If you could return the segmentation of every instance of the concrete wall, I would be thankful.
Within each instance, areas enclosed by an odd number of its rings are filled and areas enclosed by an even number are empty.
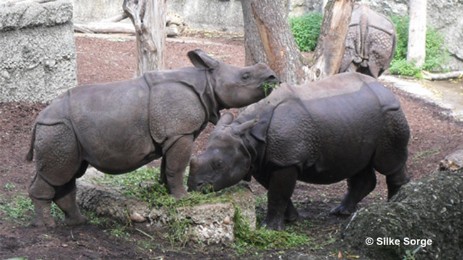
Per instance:
[[[71,0],[59,0],[42,3],[34,0],[27,1],[0,2],[0,102],[13,101],[36,101],[43,102],[51,100],[64,91],[76,85],[76,60],[73,33],[72,18],[73,12]]]

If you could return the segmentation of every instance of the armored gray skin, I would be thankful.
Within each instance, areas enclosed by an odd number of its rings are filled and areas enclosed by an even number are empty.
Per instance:
[[[174,197],[181,198],[187,194],[183,182],[183,174],[191,156],[193,141],[209,122],[218,123],[220,109],[246,106],[265,97],[263,83],[277,81],[275,74],[267,65],[261,64],[240,68],[225,64],[212,58],[201,50],[189,51],[188,56],[195,67],[190,67],[169,71],[149,72],[135,79],[104,84],[82,86],[71,89],[56,99],[38,115],[34,126],[30,150],[27,159],[35,159],[36,167],[36,174],[29,188],[29,193],[34,205],[36,215],[33,224],[37,226],[54,226],[55,222],[50,214],[51,200],[65,213],[65,224],[74,225],[83,223],[86,219],[81,214],[76,203],[76,178],[83,176],[89,164],[108,174],[122,174],[142,166],[162,156],[161,169],[161,177]]]
[[[394,55],[396,44],[396,34],[394,24],[386,17],[370,9],[365,5],[355,4],[352,12],[351,21],[346,38],[345,49],[344,55],[340,67],[340,72],[358,72],[378,78],[384,71],[388,69]]]
[[[332,210],[332,214],[350,214],[356,210],[357,203],[373,190],[376,184],[375,170],[386,176],[389,199],[393,196],[403,184],[407,183],[409,179],[406,175],[407,148],[410,134],[408,125],[399,103],[391,92],[373,78],[357,73],[342,73],[311,84],[295,87],[283,85],[273,91],[271,95],[246,109],[233,121],[233,116],[229,114],[223,116],[210,136],[205,151],[190,161],[189,190],[219,190],[233,185],[242,180],[251,180],[251,175],[268,190],[268,209],[265,224],[268,228],[278,230],[284,229],[284,222],[297,220],[298,214],[291,200],[292,194],[297,180],[315,184],[331,184],[347,179],[348,187],[347,193],[339,206]]]

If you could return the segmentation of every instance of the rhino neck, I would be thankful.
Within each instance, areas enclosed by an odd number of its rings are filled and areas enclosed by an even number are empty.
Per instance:
[[[250,132],[247,132],[242,138],[243,142],[243,146],[247,153],[250,158],[251,164],[250,169],[248,173],[244,178],[246,180],[250,180],[251,176],[255,176],[258,175],[263,163],[265,154],[265,142],[260,141],[255,138]]]
[[[218,124],[217,123],[220,118],[220,113],[219,111],[224,108],[218,101],[214,91],[213,84],[211,83],[212,79],[210,74],[212,73],[207,70],[203,70],[205,71],[204,73],[206,81],[205,90],[205,95],[202,97],[200,97],[201,101],[202,102],[206,109],[206,113],[208,117],[208,121],[214,124]],[[209,109],[206,108],[207,106]]]

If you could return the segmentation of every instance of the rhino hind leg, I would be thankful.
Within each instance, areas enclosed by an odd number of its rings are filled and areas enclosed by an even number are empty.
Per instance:
[[[51,204],[52,200],[55,195],[54,187],[45,181],[38,175],[36,175],[33,180],[29,188],[29,196],[31,199],[34,207],[35,215],[34,219],[32,222],[32,226],[42,227],[44,226],[51,227],[55,227],[55,222],[51,214]]]
[[[386,181],[388,189],[388,200],[390,200],[398,191],[404,184],[408,183],[410,179],[406,173],[406,166],[402,166],[398,171],[393,173],[386,176]]]
[[[389,131],[385,132],[383,140],[375,152],[374,165],[375,169],[380,173],[386,176],[386,181],[388,189],[388,199],[390,199],[397,193],[401,186],[409,182],[409,179],[406,168],[406,164],[408,156],[408,143],[410,134],[408,125],[401,109],[396,111],[389,111],[386,115],[386,123],[388,126]]]
[[[64,219],[65,224],[71,226],[83,224],[88,220],[81,214],[76,201],[76,188],[75,179],[72,179],[71,181],[64,185],[56,189],[56,194],[53,200],[57,205],[65,214],[65,221]]]
[[[65,214],[66,218],[66,222],[76,222],[71,219],[80,221],[83,218],[77,208],[75,201],[75,178],[82,175],[85,172],[87,163],[80,160],[77,141],[73,132],[66,124],[57,124],[55,125],[37,125],[35,142],[34,147],[36,167],[36,175],[29,188],[29,193],[34,205],[36,215],[33,224],[37,226],[54,226],[54,222],[50,213],[51,202],[54,201]]]
[[[348,191],[344,198],[339,206],[333,209],[330,213],[337,215],[349,215],[356,211],[357,204],[375,188],[376,184],[376,176],[373,167],[369,166],[363,170],[355,175],[347,179]]]

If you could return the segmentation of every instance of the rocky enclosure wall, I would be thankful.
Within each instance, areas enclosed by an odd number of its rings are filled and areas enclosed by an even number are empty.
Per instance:
[[[171,0],[167,2],[168,12],[175,13],[182,17],[189,28],[200,30],[210,30],[243,33],[243,20],[240,0]],[[450,69],[457,70],[463,70],[463,48],[459,47],[463,39],[463,8],[463,0],[447,1],[449,0],[428,0],[428,25],[436,29],[444,35],[446,46],[452,55],[449,61]],[[76,21],[83,22],[96,21],[114,16],[122,12],[122,0],[74,0]],[[359,2],[368,4],[374,9],[382,13],[389,14],[406,15],[408,12],[408,0],[360,0]],[[289,0],[288,10],[292,16],[300,15],[312,11],[321,12],[324,1],[316,0]]]
[[[72,21],[73,13],[73,6],[71,0],[40,1],[36,0],[21,1],[0,1],[0,102],[13,101],[34,101],[47,102],[66,90],[76,85],[76,60]]]

